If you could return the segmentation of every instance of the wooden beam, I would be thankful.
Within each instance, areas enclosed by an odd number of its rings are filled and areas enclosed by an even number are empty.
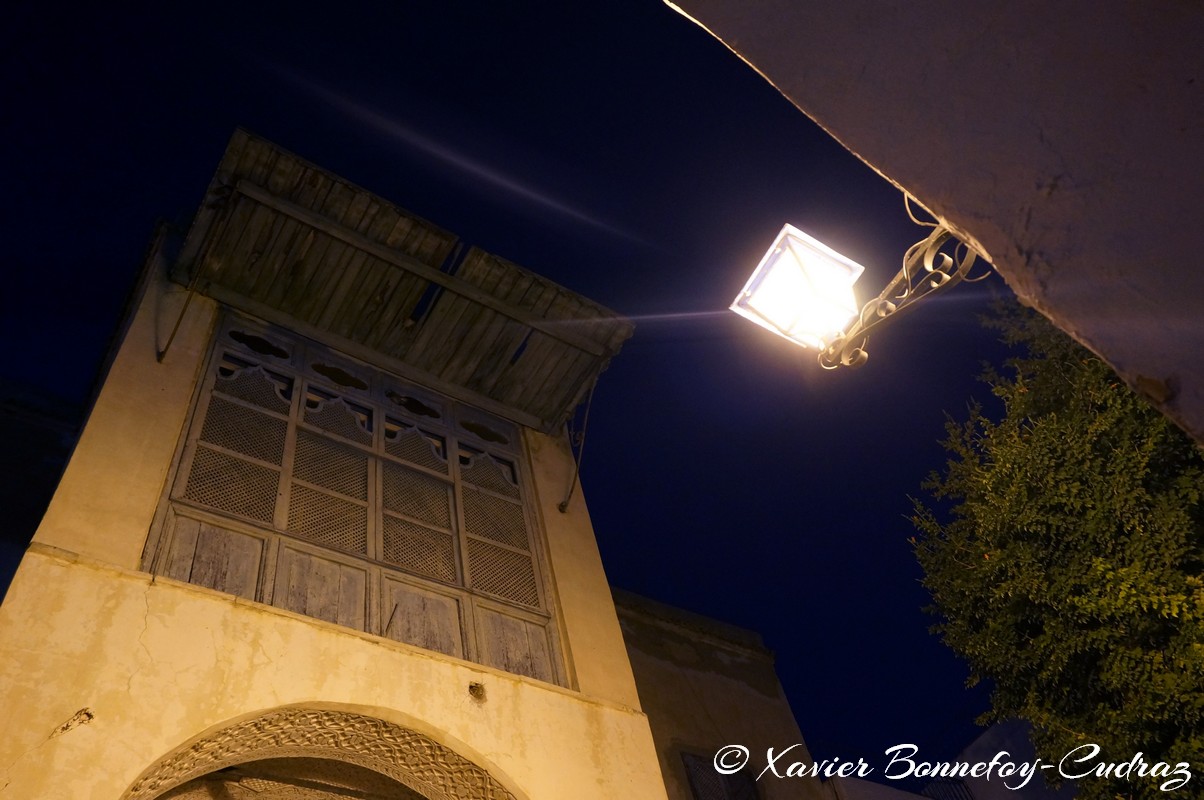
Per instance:
[[[423,263],[387,246],[374,241],[308,209],[273,195],[266,190],[244,179],[237,182],[235,190],[253,200],[340,240],[398,268],[437,284],[452,292],[493,310],[595,357],[609,358],[614,354],[608,348],[575,333],[571,326],[539,318],[506,304],[475,286]]]

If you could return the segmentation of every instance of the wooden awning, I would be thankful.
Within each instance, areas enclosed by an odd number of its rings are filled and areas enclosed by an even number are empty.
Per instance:
[[[327,343],[355,357],[528,426],[550,433],[564,423],[593,381],[632,333],[633,324],[615,313],[499,257],[460,243],[457,237],[241,129],[233,137],[189,233],[175,272],[178,279],[227,305]]]

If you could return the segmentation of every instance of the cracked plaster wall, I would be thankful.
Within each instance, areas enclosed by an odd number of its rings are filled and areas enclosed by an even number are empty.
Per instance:
[[[884,2],[877,0],[761,0],[679,0],[674,6],[706,28],[770,80],[786,97],[871,167],[915,198],[990,258],[1016,294],[1114,365],[1123,377],[1197,438],[1204,442],[1204,230],[1199,223],[1204,185],[1204,13],[1200,3],[1116,1],[1055,3],[1027,0]]]
[[[400,724],[437,740],[520,789],[529,800],[636,798],[661,800],[665,797],[647,721],[637,710],[374,637],[348,634],[337,626],[231,598],[209,590],[111,567],[35,544],[24,561],[0,611],[0,703],[8,721],[0,745],[0,798],[115,799],[150,765],[202,732],[248,714],[293,704],[343,708]],[[485,686],[485,700],[474,699],[468,688],[474,681]]]

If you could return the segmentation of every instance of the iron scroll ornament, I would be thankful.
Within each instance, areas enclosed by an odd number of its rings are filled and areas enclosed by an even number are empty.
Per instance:
[[[975,250],[961,241],[946,227],[937,225],[925,239],[911,246],[905,253],[901,270],[878,296],[865,304],[854,322],[819,353],[819,363],[826,369],[861,366],[868,358],[866,347],[870,333],[911,308],[921,299],[943,291],[961,282],[975,282],[987,277],[988,272],[970,279],[969,273],[979,256]],[[952,253],[941,252],[942,248],[952,245]]]

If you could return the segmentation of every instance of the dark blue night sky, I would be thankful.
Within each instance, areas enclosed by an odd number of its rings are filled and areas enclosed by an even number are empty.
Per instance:
[[[869,364],[856,372],[825,372],[806,354],[724,310],[783,223],[791,222],[868,267],[861,284],[877,289],[897,270],[904,250],[925,234],[907,219],[901,193],[836,143],[716,40],[657,0],[613,0],[603,3],[402,3],[193,5],[175,12],[160,4],[135,11],[10,11],[4,48],[4,272],[0,328],[8,344],[0,378],[83,403],[158,217],[187,225],[235,126],[244,127],[484,247],[631,317],[638,329],[598,385],[590,417],[582,480],[610,579],[620,587],[759,631],[778,656],[778,669],[814,757],[871,760],[893,743],[915,742],[927,756],[950,758],[972,738],[986,698],[964,689],[965,669],[928,631],[927,600],[910,548],[909,498],[942,459],[944,412],[962,415],[971,396],[988,394],[974,376],[999,350],[976,322],[1001,280],[960,287],[872,341]]]

